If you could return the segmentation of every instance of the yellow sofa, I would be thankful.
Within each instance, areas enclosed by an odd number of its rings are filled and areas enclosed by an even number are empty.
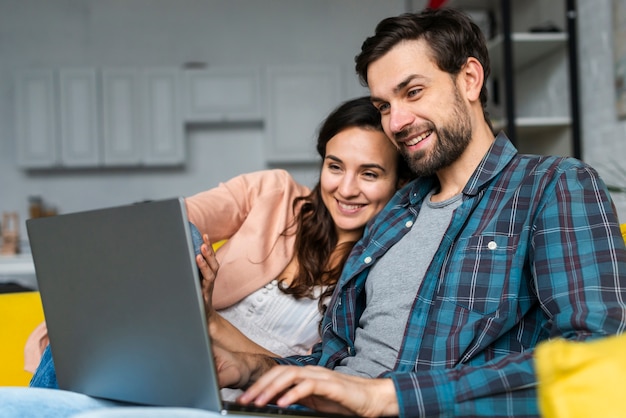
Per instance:
[[[24,349],[26,341],[31,332],[44,320],[44,316],[39,293],[35,291],[0,294],[0,386],[27,386],[33,374],[24,370]]]

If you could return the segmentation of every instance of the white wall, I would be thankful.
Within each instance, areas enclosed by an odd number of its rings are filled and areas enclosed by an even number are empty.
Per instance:
[[[189,61],[205,62],[210,66],[250,66],[335,64],[351,72],[362,41],[373,32],[375,24],[382,18],[404,12],[403,0],[63,0],[0,0],[0,211],[18,211],[20,215],[22,239],[26,238],[23,223],[28,213],[28,196],[40,195],[62,213],[143,200],[191,194],[214,186],[219,182],[240,173],[266,168],[263,145],[264,126],[240,126],[188,129],[186,141],[188,161],[184,168],[172,169],[29,171],[19,169],[16,164],[15,126],[13,78],[18,69],[36,67],[53,68],[79,66],[101,67],[130,66],[180,66]],[[317,166],[286,166],[302,183],[313,184],[316,180]]]
[[[578,0],[579,20],[578,24],[579,34],[578,38],[579,48],[583,150],[584,159],[597,169],[607,183],[626,187],[626,120],[618,120],[615,110],[613,45],[612,32],[612,0],[599,0],[592,2],[584,0]],[[613,197],[622,223],[626,223],[626,193],[614,193]]]

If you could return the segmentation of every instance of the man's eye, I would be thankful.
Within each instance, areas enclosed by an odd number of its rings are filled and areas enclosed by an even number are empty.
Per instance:
[[[416,88],[409,91],[408,94],[409,97],[413,97],[421,93],[422,89],[420,88]]]

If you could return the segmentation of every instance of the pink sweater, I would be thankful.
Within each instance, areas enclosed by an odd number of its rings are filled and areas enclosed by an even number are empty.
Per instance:
[[[221,309],[230,306],[271,281],[281,273],[293,257],[295,237],[295,227],[290,228],[285,235],[285,230],[293,225],[293,201],[295,197],[306,195],[310,193],[309,189],[299,184],[284,170],[267,170],[239,176],[210,190],[196,194],[186,199],[189,220],[196,225],[202,234],[207,233],[212,242],[229,239],[216,254],[220,267],[216,279],[213,298],[214,308]]]

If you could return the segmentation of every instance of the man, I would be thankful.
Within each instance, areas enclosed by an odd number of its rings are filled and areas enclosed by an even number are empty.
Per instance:
[[[299,403],[325,411],[371,416],[538,416],[536,384],[533,355],[538,342],[558,337],[579,341],[623,332],[626,327],[626,251],[609,193],[593,168],[573,159],[519,155],[503,133],[494,138],[485,108],[486,96],[484,83],[489,74],[488,54],[481,31],[461,12],[439,9],[385,19],[378,24],[375,35],[365,41],[356,60],[357,73],[370,88],[372,100],[382,115],[384,130],[421,177],[400,191],[370,226],[348,261],[322,324],[323,340],[310,356],[279,359],[222,352],[217,355],[221,384],[248,388],[239,401],[261,405],[272,401],[282,406]]]

